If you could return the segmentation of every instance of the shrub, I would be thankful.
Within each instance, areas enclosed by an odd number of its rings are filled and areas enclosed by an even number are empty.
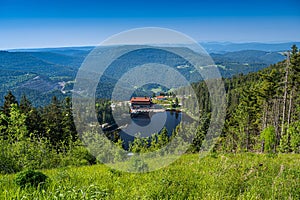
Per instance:
[[[273,148],[274,148],[275,143],[276,139],[275,128],[272,126],[270,126],[266,128],[261,132],[260,138],[261,136],[261,140],[263,140],[265,145],[264,146],[264,151],[268,152],[266,153],[271,153]]]
[[[25,171],[19,172],[16,176],[14,180],[16,184],[22,188],[26,186],[30,186],[35,187],[37,188],[39,185],[43,185],[48,177],[44,174],[42,172],[31,170],[27,170]]]

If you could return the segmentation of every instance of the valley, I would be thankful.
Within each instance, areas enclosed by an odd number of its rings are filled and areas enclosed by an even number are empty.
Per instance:
[[[52,94],[55,94],[60,99],[70,96],[77,71],[80,66],[93,47],[66,47],[64,48],[54,48],[0,51],[0,72],[1,70],[0,81],[1,86],[0,93],[0,97],[4,97],[7,91],[12,90],[19,100],[23,94],[26,94],[33,105],[38,106],[44,105],[50,102]],[[255,72],[284,59],[284,57],[281,52],[272,52],[257,50],[243,50],[243,44],[240,44],[242,50],[238,51],[221,53],[211,53],[211,56],[224,78],[231,77],[238,74],[247,74],[251,72]],[[182,67],[184,64],[175,66],[178,70],[184,73],[191,73],[188,66]],[[105,84],[115,80],[110,80],[118,77],[113,71],[108,74],[108,79],[104,80]],[[154,85],[138,94],[143,95],[151,95],[151,91],[155,90],[156,86]],[[130,57],[122,59],[122,62],[130,64]],[[261,49],[258,44],[252,48]],[[159,91],[165,92],[168,90],[164,89]],[[273,44],[275,49],[277,44]],[[123,66],[126,68],[129,66]],[[219,52],[216,47],[217,52]]]

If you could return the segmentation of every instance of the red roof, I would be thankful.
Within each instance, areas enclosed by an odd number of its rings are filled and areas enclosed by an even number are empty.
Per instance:
[[[165,98],[165,96],[158,96],[155,98],[160,99]]]
[[[131,102],[149,102],[152,100],[148,97],[132,97],[131,100]]]

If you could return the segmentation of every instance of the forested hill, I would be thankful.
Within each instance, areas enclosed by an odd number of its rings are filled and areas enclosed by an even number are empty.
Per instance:
[[[270,64],[274,64],[283,60],[283,55],[277,52],[270,52],[254,50],[242,50],[244,51],[228,52],[227,52],[223,54],[218,54],[212,53],[210,54],[216,64],[221,63],[225,61],[230,62],[234,62],[242,64],[247,64],[262,63],[270,65]]]
[[[11,51],[0,51],[0,103],[3,103],[3,98],[10,89],[19,100],[24,93],[27,97],[35,106],[45,105],[49,104],[53,95],[62,100],[64,98],[71,95],[70,91],[72,90],[74,80],[78,69],[85,58],[93,47],[80,47],[76,48],[65,48],[43,49]],[[252,50],[250,51],[244,51],[230,52],[223,54],[211,54],[223,77],[229,77],[241,73],[245,74],[257,71],[277,62],[284,59],[284,56],[278,52],[271,52]],[[125,69],[132,60],[132,57],[126,57],[121,64]],[[190,73],[189,68],[182,68],[181,71],[186,74]],[[182,63],[178,59],[178,66]],[[154,59],[150,62],[156,62]],[[116,75],[119,72],[115,71]]]

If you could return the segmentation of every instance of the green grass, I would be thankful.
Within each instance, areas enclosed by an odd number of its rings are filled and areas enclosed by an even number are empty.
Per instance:
[[[244,154],[231,154],[213,155],[202,158],[197,155],[185,155],[169,166],[163,169],[157,171],[141,174],[134,174],[116,171],[111,169],[104,165],[99,165],[80,167],[73,167],[61,169],[44,170],[42,171],[51,178],[43,188],[36,189],[30,188],[21,189],[13,183],[14,175],[0,175],[0,199],[296,199],[300,199],[300,154],[283,154],[276,156],[270,156],[262,154]]]

